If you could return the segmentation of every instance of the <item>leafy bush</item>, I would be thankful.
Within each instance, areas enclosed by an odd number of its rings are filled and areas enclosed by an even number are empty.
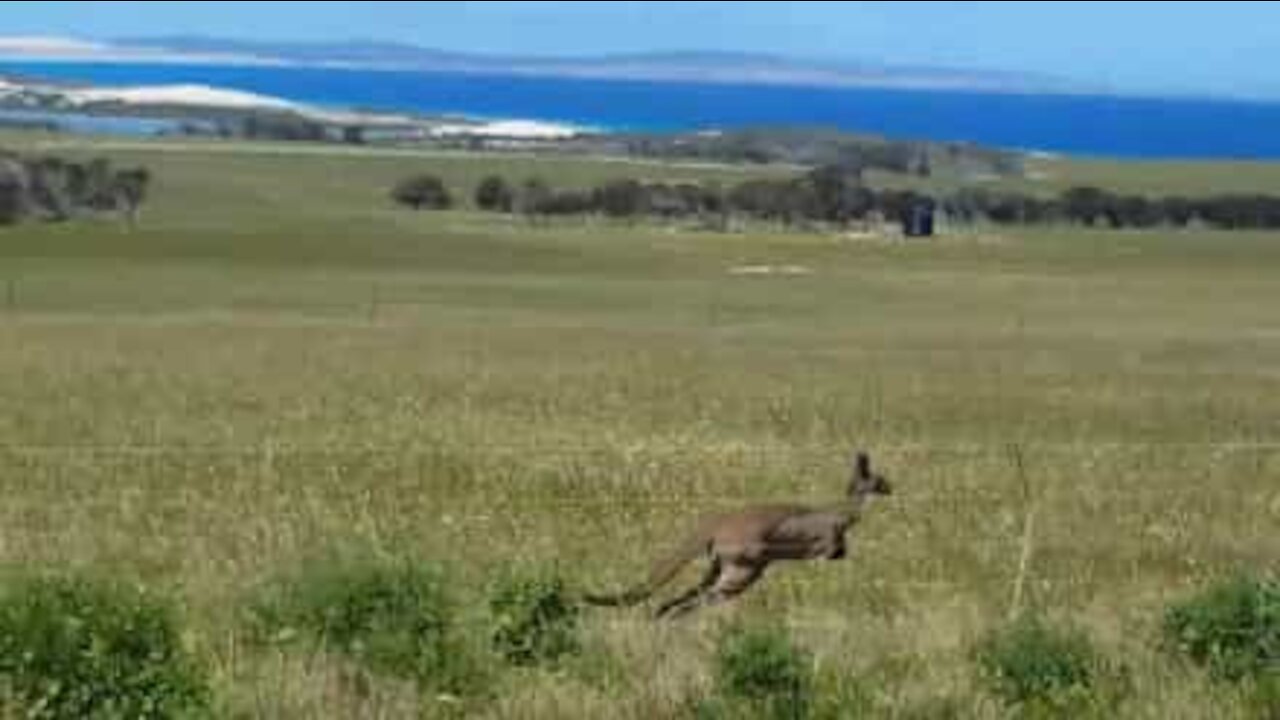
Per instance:
[[[1078,713],[1096,700],[1095,693],[1108,673],[1107,665],[1086,635],[1074,630],[1062,630],[1052,627],[1043,618],[1027,616],[987,637],[977,649],[977,659],[982,675],[993,694],[1010,706],[1041,709],[1047,711],[1072,709]]]
[[[752,629],[735,626],[721,638],[716,657],[716,683],[718,692],[726,701],[744,703],[756,714],[774,718],[795,718],[808,717],[812,708],[814,678],[812,657],[793,645],[786,632],[780,629]]]
[[[454,201],[445,183],[438,177],[431,175],[420,175],[404,179],[392,189],[392,199],[398,204],[410,207],[416,210],[446,210],[453,207]]]
[[[307,635],[323,646],[344,654],[374,672],[416,681],[424,687],[455,693],[467,693],[480,689],[483,675],[458,626],[456,609],[443,576],[434,570],[411,564],[369,560],[315,565],[271,591],[251,608],[252,621],[260,639],[285,644]]]
[[[1234,681],[1256,678],[1267,672],[1280,673],[1280,582],[1241,578],[1211,589],[1202,595],[1171,608],[1165,617],[1164,632],[1168,643],[1220,679]]]
[[[490,599],[489,607],[493,628],[491,639],[493,648],[507,663],[518,666],[531,666],[557,662],[582,650],[578,636],[579,624],[579,608],[569,599],[564,583],[559,577],[549,576],[527,578],[507,577],[497,584]]]
[[[205,674],[184,647],[173,609],[139,591],[116,585],[71,578],[25,580],[0,596],[0,681],[27,718],[160,718],[191,717],[206,714],[212,697]]]
[[[877,689],[882,685],[865,677],[852,676],[833,666],[823,670],[811,669],[811,658],[787,644],[785,634],[773,630],[774,640],[746,642],[735,650],[743,654],[731,662],[737,669],[738,680],[726,684],[723,660],[718,674],[716,693],[695,702],[688,714],[700,720],[848,720],[856,718],[899,716],[933,720],[942,720],[942,716],[910,715],[881,703]],[[750,653],[763,649],[763,654],[753,658]],[[760,666],[749,667],[757,658]],[[725,685],[738,685],[736,692]]]

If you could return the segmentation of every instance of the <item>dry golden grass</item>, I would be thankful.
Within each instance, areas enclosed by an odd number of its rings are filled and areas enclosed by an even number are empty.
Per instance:
[[[387,180],[425,165],[392,158],[265,157],[131,150],[123,156],[156,165],[162,185],[141,229],[131,234],[109,223],[0,231],[0,278],[16,282],[16,302],[0,314],[0,564],[14,568],[103,568],[172,590],[185,602],[198,643],[214,667],[227,714],[251,717],[396,717],[449,710],[390,680],[364,678],[331,656],[301,657],[246,646],[236,611],[256,587],[324,549],[364,548],[446,564],[473,598],[495,566],[559,564],[576,588],[611,587],[634,579],[697,512],[764,499],[825,499],[840,491],[853,446],[870,449],[901,490],[856,531],[850,563],[783,568],[741,604],[675,627],[654,627],[640,614],[590,614],[586,628],[594,672],[512,674],[484,712],[492,718],[679,717],[708,688],[710,651],[722,622],[741,617],[784,618],[825,669],[868,687],[884,717],[1001,716],[972,676],[972,641],[1006,617],[1021,555],[1026,503],[1011,451],[1019,447],[1039,509],[1026,581],[1027,605],[1078,622],[1133,669],[1136,690],[1121,717],[1245,718],[1237,692],[1211,686],[1154,648],[1165,604],[1234,569],[1273,569],[1280,550],[1280,462],[1277,429],[1280,239],[1273,235],[1002,233],[1003,242],[903,246],[759,233],[733,237],[596,223],[530,228],[517,221],[471,215],[407,216],[380,202]],[[810,266],[810,276],[739,278],[730,268],[758,264]],[[501,164],[455,158],[441,167],[459,186]],[[514,168],[592,179],[617,167],[563,164]]]

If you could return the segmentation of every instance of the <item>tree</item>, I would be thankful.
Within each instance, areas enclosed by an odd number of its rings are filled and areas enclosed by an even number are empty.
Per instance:
[[[595,207],[594,197],[589,193],[577,190],[560,190],[549,194],[542,201],[539,212],[545,215],[557,215],[562,216],[585,215],[591,213]]]
[[[59,222],[70,219],[73,209],[73,203],[67,192],[67,164],[56,158],[43,158],[28,165],[29,181],[29,196],[34,206],[49,220]]]
[[[475,196],[475,204],[481,210],[493,212],[510,213],[515,209],[516,195],[506,180],[498,176],[489,176],[484,179],[477,188]]]
[[[453,200],[445,184],[439,177],[424,174],[411,177],[402,181],[392,189],[392,198],[397,204],[417,210],[447,210],[453,206]]]
[[[807,179],[812,188],[817,218],[831,222],[844,223],[855,217],[865,216],[866,209],[859,207],[865,200],[865,196],[859,192],[863,189],[863,171],[860,165],[825,165],[811,172]]]
[[[915,169],[915,165],[919,152],[916,146],[910,143],[893,142],[880,145],[867,145],[862,150],[862,159],[866,166],[898,174],[910,174]]]
[[[610,182],[598,188],[595,194],[595,202],[603,213],[611,217],[620,218],[632,218],[644,214],[648,211],[649,201],[648,192],[642,184],[634,180],[623,180]]]
[[[151,179],[151,172],[144,167],[116,170],[106,158],[97,158],[86,163],[70,162],[54,156],[25,161],[18,157],[0,155],[0,222],[15,222],[30,214],[52,221],[65,221],[77,216],[103,212],[126,211],[131,221],[135,221],[139,210],[146,199]]]
[[[27,170],[20,162],[0,157],[0,225],[14,224],[22,220],[26,212],[29,181]]]
[[[1187,198],[1174,196],[1165,198],[1160,202],[1161,208],[1160,212],[1166,221],[1177,227],[1187,227],[1197,215],[1197,208],[1195,202]]]
[[[117,172],[114,179],[114,194],[118,199],[118,203],[127,214],[131,224],[136,224],[141,208],[147,197],[151,176],[149,171],[145,168],[135,168]]]
[[[999,224],[1014,224],[1023,223],[1028,220],[1028,200],[1025,196],[1013,194],[990,197],[986,206],[985,214],[993,222]]]
[[[1117,198],[1115,211],[1121,225],[1125,227],[1148,228],[1158,225],[1161,221],[1161,205],[1150,201],[1146,197],[1134,195]]]
[[[697,201],[695,197],[690,204],[690,196],[682,192],[676,187],[663,183],[646,186],[647,198],[645,204],[650,214],[666,219],[682,217],[696,213]]]
[[[1280,226],[1280,199],[1258,195],[1224,195],[1205,199],[1199,203],[1200,209],[1199,213],[1207,222],[1226,229],[1274,229]]]
[[[327,133],[324,125],[301,116],[292,114],[260,113],[250,115],[242,121],[241,129],[244,136],[251,139],[318,142],[326,140]]]
[[[728,196],[728,202],[732,209],[750,216],[766,219],[780,218],[784,212],[784,205],[780,200],[782,193],[781,187],[783,182],[761,179],[745,181],[733,187]]]
[[[106,212],[118,209],[120,199],[117,194],[117,189],[115,185],[116,178],[109,160],[102,158],[95,158],[89,164],[86,171],[87,183],[87,197],[78,201],[79,205],[87,209],[100,212]]]
[[[22,220],[25,213],[25,197],[18,185],[0,181],[0,226],[15,224]]]
[[[1106,215],[1112,204],[1112,199],[1109,193],[1094,187],[1077,187],[1069,190],[1063,197],[1064,210],[1068,219],[1074,222],[1081,222],[1090,226],[1095,225],[1098,219]]]
[[[903,223],[907,222],[913,209],[929,199],[913,191],[907,190],[896,191],[892,190],[881,192],[878,198],[878,208],[885,217]]]
[[[92,193],[91,180],[89,170],[84,164],[72,163],[66,166],[65,185],[69,203],[78,207],[90,207]]]
[[[917,161],[915,167],[914,172],[917,177],[926,179],[932,177],[933,173],[933,169],[932,162],[927,152],[922,152]]]
[[[526,180],[519,194],[518,203],[520,211],[532,222],[536,221],[538,216],[544,214],[554,193],[545,180],[536,177]]]
[[[707,186],[691,182],[682,182],[671,185],[661,185],[662,192],[667,197],[661,202],[665,203],[668,214],[685,217],[694,216],[703,217],[720,214],[724,211],[724,202],[722,190],[714,184]],[[657,203],[657,198],[651,198],[651,204]]]
[[[731,214],[731,208],[725,189],[717,182],[713,182],[705,187],[700,187],[702,194],[702,204],[700,212],[707,227],[720,232],[727,232],[730,226]]]
[[[944,202],[945,212],[955,221],[965,223],[972,223],[979,220],[989,218],[994,201],[989,192],[982,188],[964,187]]]

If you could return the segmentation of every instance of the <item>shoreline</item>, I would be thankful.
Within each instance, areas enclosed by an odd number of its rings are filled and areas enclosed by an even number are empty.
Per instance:
[[[161,122],[199,122],[201,111],[211,116],[239,113],[275,113],[292,115],[307,121],[343,127],[357,127],[371,131],[388,130],[419,131],[424,137],[439,139],[465,139],[471,137],[494,140],[552,141],[610,134],[605,129],[540,118],[488,117],[453,112],[429,115],[392,110],[369,110],[294,101],[280,97],[198,83],[152,84],[108,86],[65,86],[46,81],[26,81],[0,75],[0,114],[23,120],[47,120],[51,122],[78,117]],[[190,112],[191,116],[175,117],[174,107]]]
[[[173,123],[172,134],[239,136],[266,139],[306,139],[363,144],[437,143],[461,146],[470,143],[497,150],[559,145],[572,153],[587,150],[642,155],[663,152],[679,155],[702,152],[716,137],[742,134],[741,147],[788,162],[800,152],[794,139],[806,133],[832,142],[974,149],[972,155],[997,153],[1041,160],[1071,157],[1142,161],[1237,161],[1270,162],[1280,160],[1280,145],[1273,135],[1259,132],[1263,121],[1280,115],[1280,107],[1241,117],[1246,133],[1222,133],[1220,126],[1204,122],[1200,107],[1187,108],[1187,121],[1176,129],[1182,137],[1175,143],[1169,136],[1148,142],[1149,135],[1127,115],[1112,113],[1113,127],[1084,126],[1082,133],[1059,132],[1065,116],[1081,116],[1090,106],[1043,104],[1014,108],[1026,114],[1031,131],[1010,131],[1008,123],[995,123],[990,131],[973,127],[968,104],[957,105],[953,95],[925,98],[920,112],[904,113],[899,105],[877,106],[877,97],[865,98],[870,111],[858,124],[803,122],[789,118],[756,120],[744,116],[749,98],[728,97],[725,112],[662,113],[640,105],[631,113],[617,112],[609,101],[627,102],[628,95],[612,95],[609,86],[591,87],[591,99],[562,103],[527,100],[528,92],[509,101],[489,102],[489,87],[458,79],[419,93],[415,84],[393,86],[394,93],[312,92],[290,85],[288,76],[258,83],[235,73],[207,78],[165,71],[86,74],[92,85],[41,66],[8,65],[0,58],[0,110],[49,114],[44,119],[62,126],[73,114],[125,120],[125,133],[111,129],[102,134],[140,136],[152,133],[127,130],[128,119]],[[681,93],[678,85],[674,101],[699,103],[702,94]],[[736,146],[729,142],[711,153],[731,152]],[[648,142],[657,142],[658,151],[646,150]],[[839,99],[852,104],[858,96]]]

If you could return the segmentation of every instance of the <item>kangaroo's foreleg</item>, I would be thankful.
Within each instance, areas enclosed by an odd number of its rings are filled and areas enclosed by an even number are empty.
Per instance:
[[[666,603],[655,613],[655,617],[660,619],[682,615],[693,609],[716,584],[723,571],[723,565],[719,558],[713,556],[708,570],[698,585],[680,596]]]

